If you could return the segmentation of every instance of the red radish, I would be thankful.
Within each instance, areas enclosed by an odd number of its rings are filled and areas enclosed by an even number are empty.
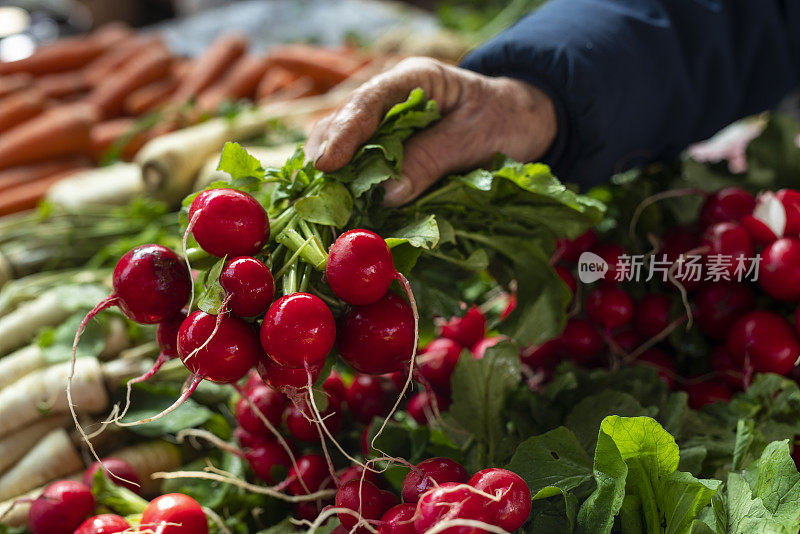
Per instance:
[[[245,457],[256,476],[263,480],[268,484],[274,484],[283,479],[291,465],[291,459],[282,445],[275,440],[259,440],[245,452]]]
[[[189,370],[197,376],[214,382],[228,384],[240,380],[256,364],[261,352],[256,335],[251,326],[240,319],[228,315],[214,316],[198,310],[188,316],[180,328],[178,338],[178,352],[181,359]]]
[[[375,472],[367,470],[366,473],[361,466],[353,465],[341,471],[338,475],[340,485],[344,484],[352,480],[361,480],[362,478],[377,485],[378,481],[378,477]]]
[[[314,493],[320,489],[329,475],[326,460],[321,456],[314,453],[298,458],[296,462],[297,468],[291,467],[287,478],[290,482],[287,488],[290,494],[295,495],[302,495]]]
[[[128,489],[138,494],[141,492],[139,476],[131,464],[124,460],[118,458],[110,457],[102,460],[102,465],[105,469],[108,477],[114,484]],[[83,483],[90,488],[94,486],[94,477],[96,472],[102,468],[100,462],[94,462],[85,471],[83,477]]]
[[[784,231],[784,235],[792,237],[796,237],[800,232],[800,191],[792,189],[781,189],[775,193],[776,198],[781,202],[785,210],[786,216],[786,223]]]
[[[564,239],[559,239],[556,244],[556,250],[553,256],[554,261],[562,260],[568,263],[577,263],[581,254],[591,248],[597,242],[597,236],[593,230],[590,230],[572,240]]]
[[[795,328],[798,335],[799,337],[800,335],[800,307],[799,305],[795,312],[795,318],[794,316],[795,324]]]
[[[400,500],[396,494],[391,491],[387,490],[380,490],[382,508],[384,512],[397,505],[400,504]]]
[[[321,299],[308,293],[294,293],[280,298],[271,305],[263,321],[260,332],[261,344],[267,355],[279,365],[295,368],[313,367],[323,361],[332,348],[336,335],[336,329],[334,319],[330,310]]]
[[[95,506],[95,500],[90,487],[77,481],[61,480],[48,485],[39,497],[31,503],[28,516],[28,526],[33,534],[72,534],[75,530],[93,510]]]
[[[381,518],[381,522],[378,528],[378,534],[417,534],[413,522],[416,506],[412,503],[405,503],[396,505],[385,512]]]
[[[586,314],[596,323],[603,326],[607,329],[613,329],[624,325],[631,321],[633,317],[633,302],[627,292],[615,285],[605,284],[590,293],[587,297],[586,302]]]
[[[208,534],[208,524],[204,511],[198,502],[189,496],[178,493],[170,493],[158,497],[152,500],[144,510],[139,528],[148,528],[159,534]]]
[[[417,365],[420,373],[429,384],[434,388],[446,391],[450,389],[450,379],[461,354],[462,348],[457,342],[447,338],[436,338],[429,343],[419,354],[417,361]]]
[[[742,369],[750,367],[756,372],[771,372],[784,375],[791,371],[800,355],[800,344],[790,324],[782,317],[772,312],[761,310],[757,310],[744,315],[733,324],[727,334],[726,345],[734,362]]]
[[[567,323],[565,328],[560,337],[561,343],[564,349],[564,354],[571,360],[580,365],[593,365],[597,364],[604,347],[604,343],[603,338],[599,330],[591,323],[585,320],[576,318],[571,318]]]
[[[614,281],[617,275],[620,260],[620,256],[627,254],[623,247],[614,243],[605,242],[607,243],[598,243],[589,250],[604,260],[608,264],[608,269],[604,276],[604,280],[609,281]]]
[[[675,272],[674,275],[677,281],[687,290],[691,291],[700,285],[702,277],[696,279],[690,268],[687,264],[690,260],[689,255],[700,255],[699,251],[694,252],[700,245],[700,236],[697,229],[684,226],[676,226],[667,230],[662,237],[662,245],[656,259],[666,259],[669,264],[675,264],[684,254],[684,261],[681,273]]]
[[[349,304],[361,306],[374,303],[386,294],[397,275],[391,252],[383,238],[373,232],[362,229],[354,229],[341,234],[331,246],[326,266],[326,278],[331,289],[335,295]]]
[[[115,267],[112,280],[113,291],[110,296],[97,305],[86,317],[78,331],[77,339],[88,321],[101,311],[112,306],[118,306],[127,318],[142,324],[156,324],[171,318],[180,312],[190,297],[191,283],[188,271],[178,256],[168,248],[154,244],[135,247],[120,258]]]
[[[719,281],[721,282],[706,283],[696,292],[694,297],[695,311],[694,318],[697,322],[698,326],[703,333],[715,339],[723,339],[728,329],[735,320],[755,307],[755,295],[752,289],[745,283]]]
[[[406,409],[410,416],[420,425],[427,425],[429,416],[434,418],[437,411],[445,411],[449,408],[450,400],[446,397],[441,396],[437,394],[424,391],[412,396],[408,401]],[[433,405],[434,399],[436,403],[435,410]]]
[[[718,382],[707,380],[700,382],[688,384],[685,389],[689,397],[689,405],[692,409],[699,410],[702,406],[716,402],[729,402],[733,393],[724,385]]]
[[[230,297],[229,307],[232,312],[241,317],[259,316],[267,310],[274,297],[274,281],[271,273],[265,264],[253,257],[236,257],[228,262],[220,273],[219,283]]]
[[[747,216],[742,219],[740,224],[742,225],[756,244],[765,245],[770,243],[778,238],[774,231],[763,221],[753,216]]]
[[[484,337],[486,329],[486,319],[483,313],[477,307],[473,306],[467,311],[463,317],[454,317],[445,323],[441,325],[441,337],[447,338],[457,342],[463,347],[470,347]]]
[[[74,532],[74,534],[114,534],[128,531],[131,527],[126,519],[116,514],[103,514],[91,517],[82,523]]]
[[[448,482],[431,489],[422,495],[417,504],[414,521],[414,527],[418,533],[425,533],[438,523],[454,519],[466,519],[487,522],[487,517],[485,503],[486,499],[475,492],[468,485]],[[477,530],[469,527],[455,527],[441,531],[445,534],[472,534]]]
[[[800,238],[783,238],[774,241],[765,247],[761,255],[762,259],[758,274],[758,282],[767,294],[780,301],[800,301]]]
[[[476,489],[493,496],[497,499],[496,501],[484,499],[485,513],[490,523],[498,526],[510,532],[516,531],[526,522],[530,514],[532,501],[529,487],[519,475],[505,469],[497,468],[489,468],[478,472],[469,479],[468,484]]]
[[[265,385],[261,385],[254,388],[247,393],[250,400],[274,428],[280,425],[286,403],[283,395],[277,391]],[[264,437],[272,437],[272,432],[267,427],[245,398],[240,398],[236,405],[235,414],[238,424],[246,431],[254,435]]]
[[[633,330],[623,330],[623,331],[616,333],[612,336],[612,340],[619,346],[623,353],[631,353],[642,344],[643,340],[637,332]]]
[[[242,388],[243,391],[248,393],[254,389],[267,384],[265,382],[258,373],[256,369],[252,369],[247,373],[247,378]]]
[[[715,347],[711,350],[710,361],[711,368],[726,385],[740,390],[745,388],[744,379],[744,375],[740,366],[735,365],[730,354],[724,345],[720,345]]]
[[[699,221],[702,227],[705,228],[717,223],[724,222],[738,222],[744,217],[751,214],[756,205],[756,200],[752,194],[742,188],[736,187],[725,187],[708,196],[700,211],[699,217]]]
[[[264,439],[260,437],[252,434],[240,427],[237,427],[233,432],[233,436],[239,444],[241,448],[245,449],[249,449],[259,444]]]
[[[316,442],[320,440],[320,436],[318,427],[312,411],[305,400],[299,403],[290,405],[286,411],[286,424],[289,431],[292,436],[299,441],[308,442]],[[321,411],[321,415],[326,427],[331,434],[335,434],[339,431],[342,420],[342,415],[341,402],[338,397],[332,396],[328,396],[328,404],[325,410]]]
[[[344,382],[340,374],[336,370],[331,370],[330,374],[323,384],[323,389],[330,395],[336,397],[341,401],[345,400],[346,389]]]
[[[512,312],[516,309],[517,303],[517,299],[516,294],[508,294],[508,300],[505,309],[501,312],[500,317],[501,320],[504,320],[510,316]]]
[[[523,363],[535,369],[542,368],[550,369],[555,367],[561,359],[565,347],[562,342],[561,338],[557,338],[545,342],[538,346],[532,346],[521,351],[520,356]]]
[[[710,262],[712,256],[721,256],[728,264],[724,270],[733,278],[741,261],[746,270],[751,263],[747,260],[754,257],[754,246],[752,240],[746,230],[737,223],[726,223],[717,223],[706,229],[701,245],[707,248],[706,257],[706,263]]]
[[[337,343],[342,359],[359,372],[370,374],[383,374],[406,369],[413,357],[416,340],[415,316],[411,306],[402,298],[395,294],[388,293],[378,301],[368,305],[353,308],[344,316],[339,325]]]
[[[555,266],[554,269],[556,273],[568,287],[572,295],[575,295],[577,288],[577,282],[574,276],[570,270],[564,267],[560,266]]]
[[[487,349],[492,347],[502,341],[506,341],[508,340],[507,336],[499,335],[498,336],[488,337],[484,338],[471,347],[471,351],[474,359],[482,359],[484,356]]]
[[[372,482],[354,480],[344,484],[338,489],[335,499],[335,507],[353,510],[357,514],[352,514],[341,512],[337,514],[341,525],[350,532],[361,521],[375,521],[379,520],[384,510],[379,489]],[[361,532],[361,528],[355,532]]]
[[[634,324],[638,333],[647,338],[653,337],[662,332],[670,325],[670,311],[672,304],[672,299],[664,295],[652,294],[647,294],[637,303]]]
[[[308,375],[306,369],[285,367],[277,364],[270,358],[261,358],[258,363],[257,370],[263,381],[267,382],[273,387],[285,393],[290,393],[295,390],[307,387],[308,381]],[[316,365],[309,368],[313,380],[316,381],[316,379],[321,372],[325,362],[323,360]]]
[[[636,363],[643,365],[648,365],[654,367],[658,372],[659,377],[665,382],[671,390],[674,386],[677,369],[673,360],[666,351],[655,347],[645,351],[636,358]]]
[[[347,390],[345,396],[345,400],[349,410],[355,417],[359,421],[366,424],[370,422],[374,417],[386,415],[391,407],[384,390],[380,378],[374,376],[363,374],[355,375],[353,382]]]
[[[299,502],[294,504],[294,516],[298,519],[313,522],[320,514],[324,506],[328,504],[320,501],[312,501],[308,502]],[[331,534],[337,533],[335,529]],[[344,534],[348,534],[346,530]]]
[[[430,489],[447,482],[460,483],[466,483],[469,477],[465,468],[460,464],[449,458],[438,457],[425,460],[416,465],[405,477],[402,487],[402,498],[405,503],[416,503],[422,494]]]
[[[269,238],[270,227],[266,212],[254,197],[238,190],[226,188],[203,190],[192,202],[189,212],[190,222],[186,232],[192,234],[197,242],[204,251],[216,257],[231,256],[253,256],[261,250]]]

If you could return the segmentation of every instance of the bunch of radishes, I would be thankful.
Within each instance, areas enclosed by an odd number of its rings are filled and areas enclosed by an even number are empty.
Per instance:
[[[96,473],[101,467],[97,461],[86,469],[82,482],[64,479],[52,483],[30,504],[28,524],[32,534],[110,534],[126,532],[139,533],[157,532],[161,534],[206,534],[208,530],[207,518],[201,505],[189,496],[175,493],[162,495],[145,504],[140,520],[134,528],[126,518],[112,513],[103,513],[92,515],[98,507],[91,488]],[[116,458],[106,458],[102,464],[113,474],[111,480],[122,487],[138,492],[138,477],[134,469],[126,461]]]
[[[695,281],[688,270],[674,270],[670,282],[656,285],[642,280],[624,283],[614,282],[628,252],[620,244],[600,241],[593,230],[572,241],[561,241],[554,257],[555,268],[578,302],[573,303],[573,312],[560,337],[523,352],[523,362],[547,374],[563,358],[588,367],[608,364],[641,363],[655,366],[664,380],[672,387],[679,385],[688,391],[693,408],[717,400],[729,400],[733,390],[747,387],[753,373],[770,372],[786,375],[791,373],[800,354],[800,311],[786,309],[800,302],[800,192],[788,189],[762,193],[756,197],[739,187],[726,187],[707,196],[698,216],[696,226],[675,226],[657,237],[653,258],[678,266],[685,265],[689,256],[700,256],[701,265],[709,265],[713,255],[732,258],[725,277],[711,281]],[[689,319],[714,347],[707,356],[705,371],[696,363],[686,366],[694,375],[682,377],[669,336],[673,330],[684,327]],[[608,270],[603,281],[581,289],[572,270],[583,252],[592,252],[608,263]],[[752,260],[758,253],[761,259],[757,272],[757,281],[741,280],[734,274],[737,258]],[[679,289],[686,292],[687,311],[680,304]],[[796,315],[793,326],[789,318]]]

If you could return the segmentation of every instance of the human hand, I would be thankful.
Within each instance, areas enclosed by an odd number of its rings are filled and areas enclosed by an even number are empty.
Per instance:
[[[557,123],[554,105],[548,96],[535,86],[515,79],[488,77],[428,58],[408,58],[388,71],[373,78],[354,91],[340,109],[316,123],[306,145],[306,153],[314,160],[317,168],[325,172],[333,172],[349,162],[355,152],[375,131],[386,112],[394,105],[406,99],[411,90],[420,86],[439,107],[443,119],[406,141],[400,180],[388,180],[383,184],[386,191],[384,203],[389,206],[400,206],[418,196],[439,179],[448,174],[469,169],[488,162],[498,151],[521,162],[539,159],[551,145],[556,135]]]

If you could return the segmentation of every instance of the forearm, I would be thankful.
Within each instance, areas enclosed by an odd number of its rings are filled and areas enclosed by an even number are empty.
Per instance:
[[[614,172],[643,162],[674,156],[689,143],[708,137],[721,127],[737,118],[772,107],[800,78],[800,6],[797,2],[732,0],[726,2],[688,1],[675,3],[656,0],[554,0],[467,57],[463,66],[488,75],[516,77],[538,86],[553,99],[558,118],[558,135],[546,158],[563,178],[585,184],[597,183]]]

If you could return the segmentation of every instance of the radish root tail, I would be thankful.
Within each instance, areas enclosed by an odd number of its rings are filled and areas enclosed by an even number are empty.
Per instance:
[[[159,419],[169,414],[181,406],[194,392],[203,379],[203,377],[199,375],[193,374],[189,378],[183,391],[176,401],[170,406],[161,412],[153,416],[132,422],[125,422],[117,421],[116,425],[123,427],[130,427],[148,423]]]

